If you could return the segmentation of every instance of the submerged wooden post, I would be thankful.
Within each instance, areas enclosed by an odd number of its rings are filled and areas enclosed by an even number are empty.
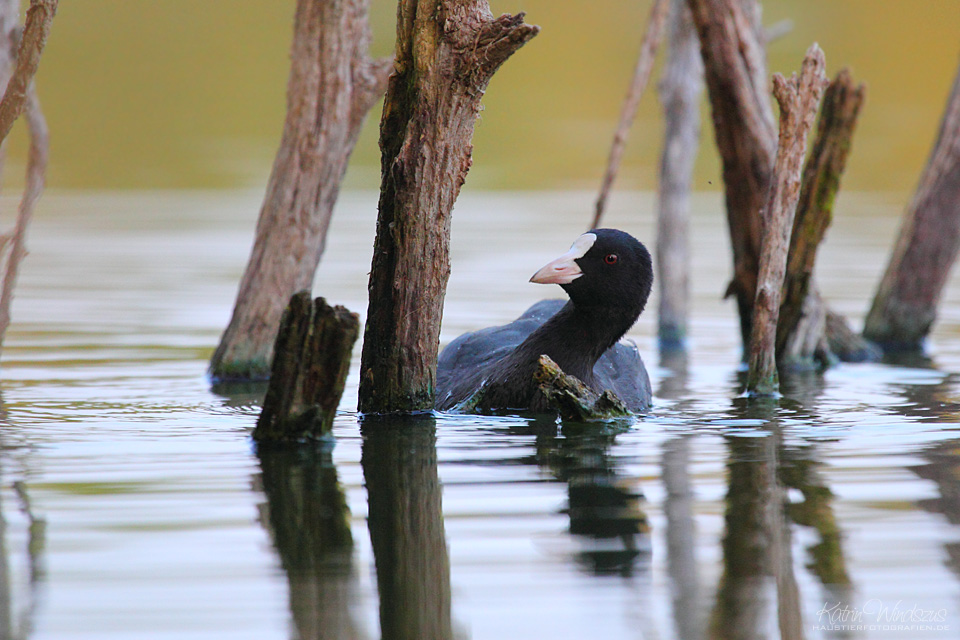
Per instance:
[[[703,68],[697,35],[685,0],[671,0],[667,57],[659,87],[665,122],[664,146],[661,153],[659,178],[656,253],[659,298],[658,319],[659,349],[663,352],[685,348],[689,299],[689,203],[691,179],[700,139],[700,121],[699,102],[703,87]]]
[[[850,149],[856,122],[865,94],[864,84],[856,85],[849,71],[845,69],[840,71],[825,91],[818,121],[816,138],[811,147],[811,153],[806,163],[791,238],[777,332],[777,359],[781,365],[790,364],[813,363],[815,351],[822,348],[798,338],[809,336],[822,341],[826,329],[795,331],[801,320],[826,322],[826,316],[822,312],[803,315],[804,303],[808,298],[812,274],[818,249],[832,220],[834,202]]]
[[[890,260],[865,321],[864,336],[890,351],[919,351],[934,322],[938,303],[952,266],[960,249],[960,73],[958,71],[941,124],[938,137],[904,220]]]
[[[343,391],[349,367],[352,348],[359,334],[359,317],[342,306],[330,307],[322,297],[311,302],[309,292],[302,291],[293,295],[284,313],[275,345],[275,354],[270,382],[253,437],[258,442],[295,442],[329,433]]]
[[[388,83],[380,129],[381,163],[381,190],[377,228],[369,285],[369,304],[362,351],[359,408],[364,413],[415,412],[434,408],[435,374],[443,302],[450,268],[449,261],[450,214],[471,163],[471,139],[485,89],[494,73],[514,52],[538,33],[538,27],[523,24],[523,14],[492,17],[487,0],[400,0],[394,73]]]
[[[776,335],[782,289],[788,254],[788,244],[800,191],[800,180],[807,135],[812,127],[826,82],[824,56],[818,45],[814,44],[807,51],[799,78],[795,75],[788,81],[779,74],[773,76],[774,94],[780,106],[779,142],[772,181],[762,217],[763,225],[763,242],[754,310],[754,316],[748,363],[747,392],[759,395],[777,394],[779,384],[775,354]]]

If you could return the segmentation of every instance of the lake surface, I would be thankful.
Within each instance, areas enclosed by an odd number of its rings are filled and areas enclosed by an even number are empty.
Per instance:
[[[759,406],[740,399],[738,326],[733,304],[720,300],[731,266],[719,194],[695,197],[692,330],[686,359],[661,362],[655,347],[655,299],[631,333],[649,367],[656,396],[652,413],[628,427],[573,427],[512,417],[425,416],[417,419],[359,421],[355,412],[359,347],[334,431],[336,445],[326,451],[257,453],[250,439],[263,389],[210,388],[206,363],[227,321],[250,244],[260,191],[49,194],[35,223],[2,358],[0,452],[0,638],[599,638],[698,638],[709,634],[742,638],[798,637],[819,638],[956,638],[960,622],[960,280],[951,279],[926,359],[907,363],[850,365],[786,380],[779,406]],[[441,339],[515,318],[532,302],[562,291],[526,283],[531,273],[564,250],[587,225],[591,194],[464,193],[454,215],[453,266]],[[819,265],[818,281],[830,304],[859,325],[885,264],[902,205],[883,195],[845,194]],[[377,195],[348,192],[341,198],[314,293],[364,314]],[[608,221],[653,245],[653,198],[645,193],[615,197]]]

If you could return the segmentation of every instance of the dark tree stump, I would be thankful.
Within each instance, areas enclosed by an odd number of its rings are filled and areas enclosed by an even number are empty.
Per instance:
[[[760,215],[770,183],[777,147],[777,131],[769,96],[768,79],[763,42],[759,30],[756,1],[752,0],[688,0],[700,42],[717,146],[722,162],[728,225],[733,253],[734,273],[726,295],[736,297],[740,317],[742,342],[745,347],[750,343],[761,249],[761,224]]]
[[[330,307],[322,297],[311,302],[309,292],[302,291],[293,295],[283,315],[276,343],[271,379],[253,437],[258,442],[290,442],[319,437],[329,432],[342,395],[349,367],[352,348],[359,334],[359,317],[342,306]]]

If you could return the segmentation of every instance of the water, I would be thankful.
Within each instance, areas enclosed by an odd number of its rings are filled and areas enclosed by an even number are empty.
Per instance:
[[[461,638],[694,638],[713,625],[733,637],[776,637],[780,608],[786,626],[812,638],[954,638],[960,628],[960,432],[957,425],[960,360],[960,282],[952,278],[930,346],[933,360],[896,364],[842,365],[825,375],[786,379],[780,407],[752,407],[739,398],[737,324],[732,305],[719,300],[729,274],[729,253],[718,194],[695,198],[693,326],[687,362],[658,362],[653,312],[630,332],[648,363],[656,395],[653,413],[627,429],[573,429],[516,418],[437,416],[401,424],[357,421],[357,348],[331,451],[256,454],[249,436],[258,413],[259,389],[210,389],[205,364],[226,323],[250,243],[260,192],[49,195],[35,224],[3,355],[0,447],[0,638],[377,638],[445,635]],[[536,299],[560,293],[525,282],[532,271],[567,247],[586,225],[590,194],[464,194],[454,215],[454,252],[442,339],[514,318]],[[859,323],[886,260],[901,205],[879,195],[847,194],[821,259],[817,280],[833,307]],[[375,194],[344,195],[314,291],[363,314],[375,216]],[[636,193],[615,198],[609,220],[652,244],[652,197]],[[864,630],[828,631],[832,619]]]

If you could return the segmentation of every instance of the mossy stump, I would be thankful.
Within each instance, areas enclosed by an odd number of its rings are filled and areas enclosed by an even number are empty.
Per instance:
[[[359,317],[342,306],[330,307],[323,297],[311,301],[309,292],[302,291],[293,295],[284,312],[275,344],[271,378],[253,437],[258,443],[277,442],[294,442],[319,438],[329,433],[345,386],[353,346],[359,334]]]
[[[549,356],[541,355],[538,362],[538,369],[534,376],[542,393],[546,396],[551,406],[557,410],[562,419],[583,422],[612,420],[628,418],[633,415],[616,394],[608,389],[599,394],[587,387],[579,379],[564,372]]]

